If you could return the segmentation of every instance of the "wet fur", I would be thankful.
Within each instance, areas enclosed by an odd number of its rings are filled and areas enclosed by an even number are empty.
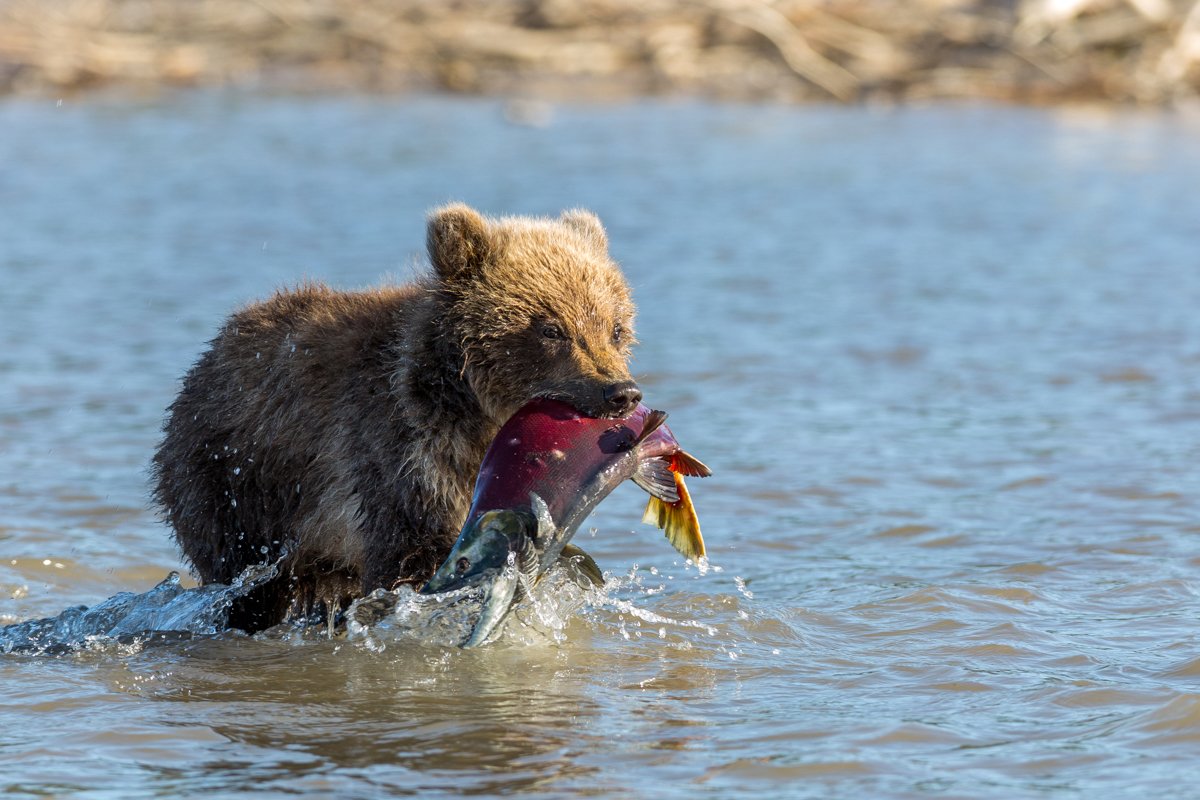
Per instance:
[[[188,560],[203,582],[228,582],[249,565],[283,556],[282,576],[248,596],[234,610],[232,624],[252,631],[293,616],[321,614],[373,589],[426,580],[450,549],[468,510],[475,474],[493,434],[512,412],[534,396],[557,396],[596,416],[614,412],[604,402],[604,388],[628,379],[633,309],[625,281],[607,253],[607,240],[598,219],[586,211],[567,212],[557,220],[514,218],[488,220],[462,204],[432,212],[427,233],[432,272],[412,285],[345,293],[314,284],[283,292],[233,314],[186,377],[169,414],[154,462],[154,496]],[[546,338],[548,325],[564,336]]]

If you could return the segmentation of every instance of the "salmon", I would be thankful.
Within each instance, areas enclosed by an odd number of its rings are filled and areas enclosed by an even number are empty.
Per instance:
[[[706,552],[697,517],[684,481],[684,476],[708,477],[712,470],[682,449],[666,424],[666,413],[639,404],[629,416],[621,419],[587,417],[565,403],[540,397],[522,407],[501,427],[481,464],[468,517],[448,557],[420,592],[430,594],[482,585],[485,595],[483,612],[465,647],[483,643],[498,628],[520,595],[521,577],[531,586],[556,562],[565,558],[593,581],[601,580],[599,570],[589,556],[569,542],[593,508],[624,480],[631,479],[651,495],[643,519],[663,529],[668,541],[686,558],[699,560]]]

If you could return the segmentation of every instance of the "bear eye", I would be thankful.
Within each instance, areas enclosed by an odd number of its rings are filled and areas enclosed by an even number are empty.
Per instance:
[[[619,343],[624,335],[624,328],[620,323],[614,325],[612,336],[612,341],[615,343]]]
[[[465,557],[460,557],[456,563],[456,573],[463,574],[470,568],[471,564],[470,560]]]
[[[559,325],[551,323],[546,323],[540,328],[540,333],[543,338],[554,340],[565,339],[565,334],[563,330]]]

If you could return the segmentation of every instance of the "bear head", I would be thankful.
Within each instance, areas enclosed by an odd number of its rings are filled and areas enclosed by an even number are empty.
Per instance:
[[[463,353],[462,373],[488,415],[500,423],[528,401],[539,396],[561,400],[592,417],[624,417],[635,408],[642,396],[628,370],[633,337],[634,306],[623,274],[608,253],[607,236],[597,216],[585,210],[569,210],[556,219],[514,218],[487,219],[466,205],[454,204],[434,210],[428,220],[427,245],[437,287],[447,301],[442,323]]]

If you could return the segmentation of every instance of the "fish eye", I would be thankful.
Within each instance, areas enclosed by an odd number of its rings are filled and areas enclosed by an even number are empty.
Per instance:
[[[540,333],[543,338],[554,340],[565,339],[565,334],[561,326],[553,323],[546,323],[541,326]]]
[[[456,573],[463,574],[470,568],[471,564],[470,560],[465,557],[460,557],[456,563]]]

